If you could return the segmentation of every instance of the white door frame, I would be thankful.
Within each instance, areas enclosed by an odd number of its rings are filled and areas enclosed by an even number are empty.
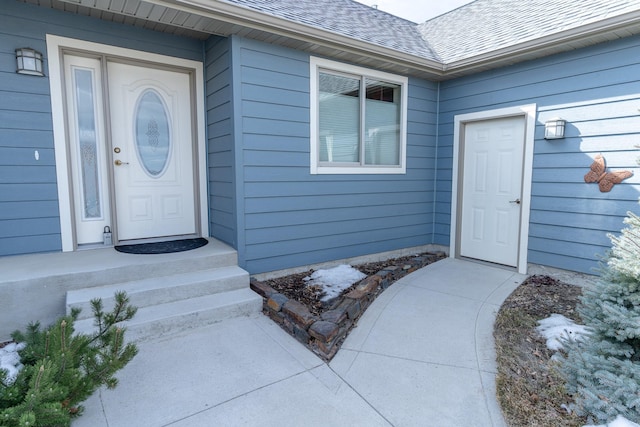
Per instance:
[[[70,49],[96,53],[103,55],[167,65],[192,70],[195,80],[195,90],[193,102],[195,102],[196,125],[194,132],[196,157],[195,164],[198,173],[195,191],[199,209],[199,228],[201,233],[206,233],[208,229],[208,199],[207,195],[204,96],[204,71],[202,62],[178,58],[162,55],[47,34],[46,38],[53,125],[54,145],[61,230],[62,250],[66,252],[76,250],[75,231],[70,177],[65,110],[63,55],[64,49]]]
[[[510,117],[523,117],[525,124],[524,159],[523,167],[520,228],[517,269],[519,273],[526,274],[527,268],[527,256],[531,195],[532,172],[533,166],[533,154],[536,114],[536,103],[527,105],[456,115],[454,119],[453,159],[452,180],[451,219],[450,244],[450,257],[459,258],[460,228],[459,223],[462,219],[457,207],[461,205],[462,178],[464,171],[464,166],[462,160],[464,156],[464,148],[465,126],[468,123]]]

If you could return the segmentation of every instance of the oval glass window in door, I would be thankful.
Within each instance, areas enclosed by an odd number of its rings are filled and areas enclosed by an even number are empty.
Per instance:
[[[138,157],[143,168],[151,177],[160,177],[168,164],[171,151],[172,142],[171,137],[169,115],[161,96],[154,89],[147,89],[141,95],[138,100],[134,118],[135,126],[135,143]]]

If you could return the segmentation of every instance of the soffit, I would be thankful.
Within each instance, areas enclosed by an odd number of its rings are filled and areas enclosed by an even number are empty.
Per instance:
[[[422,50],[429,58],[407,52],[407,47],[419,42],[405,40],[402,48],[383,46],[361,38],[352,38],[326,28],[318,28],[315,22],[295,22],[269,13],[265,10],[248,8],[245,4],[256,3],[265,7],[271,2],[263,0],[18,0],[28,3],[172,34],[204,40],[211,35],[228,36],[234,35],[283,46],[317,55],[404,75],[439,81],[492,69],[621,38],[640,33],[640,0],[631,1],[632,6],[620,9],[609,18],[578,21],[571,28],[559,29],[547,33],[541,32],[509,41],[505,35],[500,43],[489,42],[475,50],[463,47],[461,43],[476,43],[467,31],[445,24],[464,7],[418,26],[429,44],[437,54]],[[508,0],[474,1],[470,6]],[[401,20],[405,27],[415,24]],[[452,34],[462,37],[457,43]],[[432,59],[435,54],[442,62]],[[606,0],[587,0],[591,2],[601,2]]]
[[[327,57],[398,74],[438,80],[442,78],[442,64],[434,60],[423,58],[417,55],[374,44],[368,41],[349,38],[336,33],[308,25],[283,20],[279,17],[265,16],[263,12],[251,10],[227,3],[204,0],[187,2],[180,0],[175,1],[153,0],[146,1],[138,0],[19,0],[24,2],[108,21],[122,23],[156,31],[204,40],[213,35],[228,37],[234,35],[304,51],[314,55]],[[216,9],[211,5],[222,6]]]

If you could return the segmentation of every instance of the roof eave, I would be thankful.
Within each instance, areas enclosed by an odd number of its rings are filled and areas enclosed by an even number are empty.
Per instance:
[[[444,75],[448,78],[456,77],[476,72],[500,67],[557,53],[577,49],[571,44],[579,41],[583,42],[587,40],[605,36],[615,36],[610,38],[622,38],[614,33],[621,31],[626,31],[636,34],[640,33],[640,10],[638,10],[593,23],[570,29],[540,38],[529,40],[500,49],[490,51],[448,63],[444,65]],[[600,43],[594,40],[591,44]]]
[[[147,0],[146,1],[191,13],[195,13],[241,26],[299,40],[342,51],[377,59],[414,70],[414,74],[419,73],[426,73],[429,78],[440,79],[444,76],[444,67],[441,62],[427,59],[422,57],[353,38],[315,27],[295,22],[244,7],[214,0]]]

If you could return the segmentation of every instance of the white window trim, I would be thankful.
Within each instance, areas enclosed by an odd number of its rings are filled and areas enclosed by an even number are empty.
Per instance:
[[[407,119],[408,91],[408,77],[397,75],[357,66],[311,56],[310,61],[310,174],[406,174]],[[399,153],[400,165],[396,166],[358,165],[343,165],[328,166],[319,164],[319,123],[318,90],[319,73],[321,69],[369,77],[401,85],[400,141],[400,148]]]

